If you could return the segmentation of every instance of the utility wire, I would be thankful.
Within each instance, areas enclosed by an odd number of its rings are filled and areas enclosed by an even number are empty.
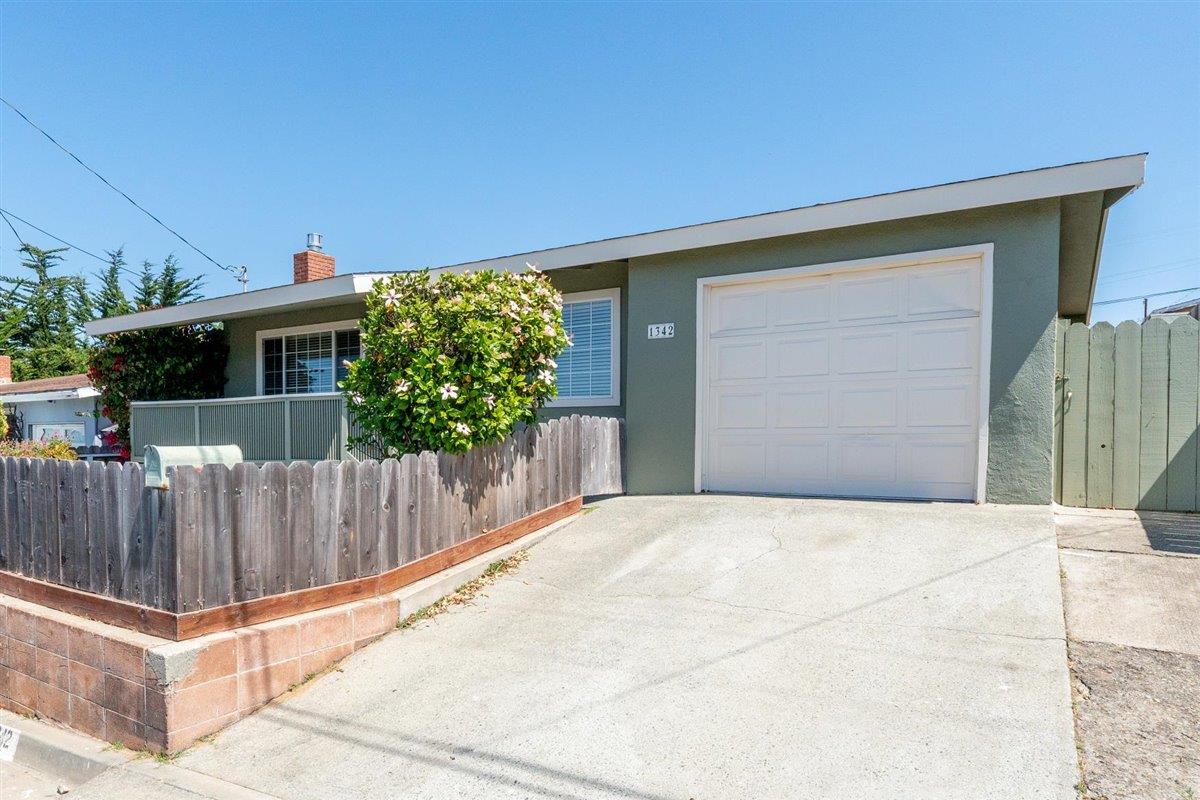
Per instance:
[[[1147,299],[1148,298],[1174,294],[1178,294],[1193,291],[1200,291],[1200,286],[1194,286],[1180,289],[1127,297],[1093,302],[1093,306],[1104,305]]]
[[[69,242],[43,229],[5,209],[0,208],[0,215],[4,216],[5,220],[22,245],[27,244],[12,225],[8,218],[11,217],[58,242],[94,258],[103,263],[108,264],[108,260]]]
[[[85,163],[77,156],[35,123],[19,109],[1,96],[0,101],[16,113],[25,121],[61,150],[110,188],[122,196],[135,207],[200,255],[219,268],[232,273],[237,272],[230,266],[222,265],[165,223],[123,191],[111,183],[103,176]]]
[[[18,241],[22,246],[26,245],[23,238],[15,228],[6,213],[0,210],[0,216],[3,216],[4,220]]]

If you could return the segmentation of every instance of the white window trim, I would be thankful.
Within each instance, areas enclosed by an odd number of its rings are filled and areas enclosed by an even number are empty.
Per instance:
[[[574,397],[564,398],[557,397],[547,403],[547,407],[589,407],[618,406],[621,402],[620,395],[621,385],[620,368],[621,321],[621,300],[619,287],[599,290],[566,294],[562,297],[564,305],[576,302],[584,302],[603,299],[611,299],[613,304],[613,317],[611,329],[611,367],[612,391],[610,395],[604,396]]]
[[[360,329],[358,319],[339,321],[257,331],[255,360],[256,378],[256,395],[265,397],[265,384],[263,344],[265,339],[281,337],[289,335],[324,332],[335,333],[339,331]],[[340,394],[335,388],[335,392],[317,393],[309,392],[293,393],[285,392],[271,395],[267,397],[282,397],[286,396],[301,397],[317,394]],[[331,358],[336,361],[336,340]],[[333,366],[336,377],[336,362]]]

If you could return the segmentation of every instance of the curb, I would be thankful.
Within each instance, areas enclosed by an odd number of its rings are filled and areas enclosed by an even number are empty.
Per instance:
[[[0,710],[0,723],[19,730],[20,738],[14,760],[18,763],[54,778],[63,780],[75,788],[112,767],[123,765],[136,756],[135,752],[115,749],[104,742],[41,720],[21,716],[5,710]]]

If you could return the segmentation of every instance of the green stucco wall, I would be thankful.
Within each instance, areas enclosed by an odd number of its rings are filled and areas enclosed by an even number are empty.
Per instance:
[[[1058,302],[1060,213],[1056,199],[737,244],[549,272],[553,283],[563,294],[615,287],[621,288],[621,406],[606,407],[558,407],[543,410],[543,419],[575,413],[626,417],[628,488],[635,493],[691,493],[694,477],[696,282],[700,278],[988,243],[994,244],[991,372],[987,500],[1006,503],[1049,503],[1052,495],[1052,411],[1054,363],[1054,325]],[[256,332],[261,330],[358,318],[364,309],[359,303],[226,322],[231,337],[226,396],[250,396],[256,392]],[[646,326],[658,322],[675,322],[673,339],[647,340]]]
[[[365,312],[365,304],[360,302],[319,308],[299,309],[282,313],[229,320],[224,322],[229,338],[229,356],[226,370],[227,378],[225,397],[254,396],[257,392],[257,370],[256,355],[258,331],[284,328],[360,318]]]
[[[631,260],[629,267],[627,323],[625,328],[627,377],[625,395],[629,491],[636,493],[687,493],[694,490],[696,293],[697,278],[825,263],[993,242],[994,246],[990,435],[986,499],[992,502],[1047,503],[1051,500],[1053,361],[1058,279],[1059,209],[1057,200],[1044,201],[807,234]],[[676,327],[674,339],[647,340],[647,324],[673,321]]]

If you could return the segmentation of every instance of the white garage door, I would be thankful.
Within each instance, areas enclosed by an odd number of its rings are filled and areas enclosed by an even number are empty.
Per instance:
[[[710,286],[704,296],[701,486],[709,490],[868,497],[969,499],[975,498],[980,408],[981,257],[951,261]]]

